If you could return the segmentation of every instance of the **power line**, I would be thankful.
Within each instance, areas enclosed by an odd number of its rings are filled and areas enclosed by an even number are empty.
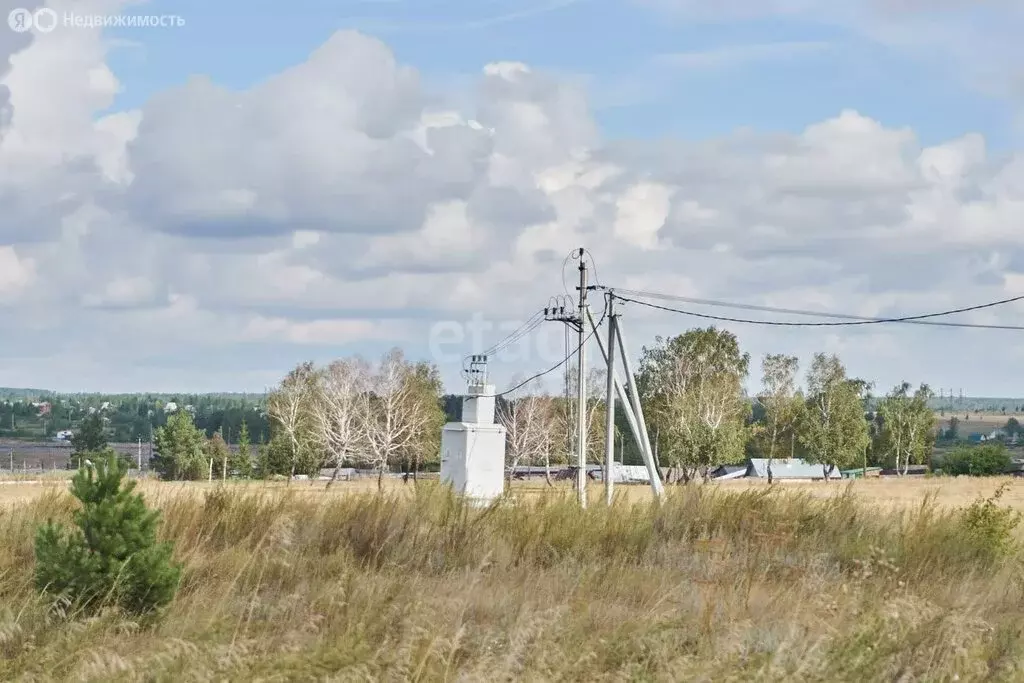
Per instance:
[[[508,347],[517,342],[545,321],[543,311],[537,311],[522,325],[511,333],[503,340],[482,352],[483,355],[492,355]]]
[[[500,341],[478,354],[467,355],[463,360],[463,375],[468,375],[468,370],[465,363],[474,355],[483,355],[488,356],[493,355],[515,343],[531,332],[544,322],[544,310],[536,312],[525,322]]]
[[[527,384],[560,368],[573,358],[594,335],[597,331],[607,315],[607,308],[600,318],[597,322],[594,328],[583,341],[583,343],[577,346],[571,353],[567,353],[565,357],[555,365],[528,378],[517,385],[507,390],[486,397],[495,398],[501,397],[514,392]]]
[[[1024,326],[966,323],[947,321],[937,321],[928,319],[984,309],[1024,300],[1024,295],[972,306],[925,314],[884,318],[875,318],[836,313],[831,313],[742,304],[630,290],[619,290],[610,290],[622,301],[635,303],[655,309],[719,321],[772,326],[799,327],[830,327],[898,323],[964,328],[985,329],[1024,330]],[[797,315],[846,319],[842,321],[814,322],[801,322],[748,319],[699,313],[698,312],[664,306],[628,297],[621,296],[620,291],[639,296],[684,301],[694,304]]]

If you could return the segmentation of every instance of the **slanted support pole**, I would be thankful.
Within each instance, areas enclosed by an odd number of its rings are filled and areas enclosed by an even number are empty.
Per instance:
[[[615,391],[614,387],[615,381],[614,367],[615,353],[605,354],[606,360],[606,417],[605,470],[604,474],[605,484],[605,498],[606,505],[611,505],[613,501],[614,471]],[[608,349],[614,349],[616,342],[616,316],[614,312],[614,294],[609,293],[608,300]]]
[[[622,328],[617,328],[618,348],[623,359],[623,368],[626,372],[626,378],[629,382],[630,396],[630,402],[633,406],[633,410],[637,418],[637,425],[640,429],[640,436],[643,440],[643,450],[647,455],[646,461],[648,470],[653,474],[657,474],[657,480],[658,486],[662,485],[662,473],[658,472],[654,459],[654,452],[650,446],[650,437],[647,433],[647,422],[643,416],[643,408],[640,404],[640,394],[637,389],[636,375],[633,374],[633,368],[630,364],[630,355],[626,348],[626,339],[623,335]]]
[[[656,499],[663,497],[664,489],[657,466],[655,465],[650,447],[649,440],[643,438],[645,428],[640,428],[642,423],[638,418],[638,413],[642,418],[642,411],[637,410],[638,400],[635,406],[622,383],[617,376],[614,376],[614,383],[617,395],[624,408],[624,413],[631,431],[640,450],[649,475],[651,486]],[[602,340],[600,335],[595,333],[594,337],[597,341],[601,353],[607,365],[609,355]],[[622,338],[620,327],[616,323],[616,336],[621,348]],[[592,314],[588,310],[588,319],[592,329],[597,330]],[[628,365],[626,365],[627,371],[627,376],[632,377],[628,373]]]

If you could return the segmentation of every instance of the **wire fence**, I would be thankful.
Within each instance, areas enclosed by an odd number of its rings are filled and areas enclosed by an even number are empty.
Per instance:
[[[71,456],[73,450],[70,443],[0,440],[0,471],[9,472],[38,473],[72,468]],[[123,455],[135,465],[141,460],[143,470],[147,469],[152,453],[151,443],[145,442],[141,444],[137,443],[111,443],[107,445],[116,452]]]

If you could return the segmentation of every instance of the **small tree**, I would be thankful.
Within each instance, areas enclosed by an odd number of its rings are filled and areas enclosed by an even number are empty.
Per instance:
[[[932,395],[927,385],[923,385],[911,396],[910,391],[910,384],[905,382],[893,388],[883,401],[879,409],[882,419],[883,427],[881,436],[883,447],[900,476],[906,474],[910,464],[921,464],[927,461],[931,453],[934,423],[933,412],[927,404]]]
[[[782,438],[792,432],[795,424],[799,417],[802,400],[796,389],[796,379],[798,368],[798,361],[796,357],[777,354],[767,354],[762,363],[764,391],[759,399],[765,411],[765,427],[762,434],[768,442],[768,455],[767,472],[769,485],[773,480],[772,463]]]
[[[220,433],[217,432],[203,444],[204,460],[208,462],[212,461],[212,471],[214,476],[222,478],[226,478],[228,471],[228,466],[230,455],[230,450]]]
[[[168,418],[166,425],[158,429],[154,437],[155,454],[152,460],[152,467],[162,479],[171,479],[175,480],[188,479],[195,480],[207,477],[208,462],[204,449],[206,438],[204,432],[196,428],[189,413],[185,411],[179,411]]]
[[[808,389],[805,408],[802,412],[799,438],[807,450],[805,457],[811,462],[821,464],[826,483],[835,470],[854,465],[863,454],[869,443],[869,428],[864,416],[862,395],[864,386],[862,382],[848,378],[844,367],[837,356],[819,353],[814,356],[807,378]]]
[[[79,460],[83,460],[86,454],[103,452],[107,447],[102,418],[98,412],[85,418],[80,425],[79,430],[72,436],[71,443],[73,448],[72,455],[72,464],[76,467],[80,466]]]
[[[334,464],[334,469],[328,487],[333,483],[342,467],[350,460],[366,449],[365,436],[369,395],[368,390],[370,370],[365,362],[359,357],[347,360],[337,360],[315,373],[315,393],[309,403],[315,437],[327,456],[326,464]]]
[[[425,427],[439,416],[438,396],[430,389],[415,365],[407,361],[400,349],[395,348],[385,354],[370,378],[371,399],[368,407],[365,436],[368,448],[362,460],[378,471],[378,489],[383,490],[383,473],[403,454],[413,452],[424,437]]]
[[[949,426],[944,436],[947,440],[954,441],[959,438],[959,428],[960,420],[957,416],[950,417]]]
[[[34,580],[39,591],[59,597],[84,610],[91,612],[105,604],[115,604],[132,613],[149,613],[170,602],[177,589],[182,567],[172,561],[173,547],[169,542],[157,542],[156,534],[160,511],[148,511],[141,494],[133,493],[136,484],[133,480],[122,486],[126,465],[112,453],[106,461],[81,468],[72,481],[71,492],[83,505],[73,516],[78,529],[69,532],[50,521],[37,530],[35,545],[36,567]]]
[[[320,444],[316,444],[318,434],[314,420],[313,404],[317,395],[317,370],[312,362],[308,361],[299,365],[285,377],[277,388],[268,395],[267,404],[267,411],[274,424],[275,432],[284,435],[290,446],[291,464],[288,472],[290,481],[302,470],[312,470],[313,461],[317,459]]]
[[[246,421],[243,419],[241,423],[238,439],[238,449],[229,456],[229,471],[235,473],[239,478],[247,479],[252,476],[253,466],[250,437]]]
[[[507,477],[510,485],[515,470],[522,461],[532,465],[543,461],[550,448],[556,419],[556,414],[550,397],[540,394],[541,386],[539,380],[526,387],[527,392],[532,391],[537,393],[504,401],[499,405],[497,418],[499,423],[506,428],[506,459]]]

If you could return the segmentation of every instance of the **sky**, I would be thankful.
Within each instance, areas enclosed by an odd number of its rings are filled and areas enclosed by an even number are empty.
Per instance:
[[[501,0],[218,0],[37,0],[0,0],[0,107],[0,384],[70,391],[263,391],[304,359],[319,362],[357,354],[371,359],[398,345],[411,358],[436,362],[449,391],[461,391],[463,358],[493,345],[573,285],[572,249],[585,247],[600,285],[673,295],[880,317],[920,314],[1024,295],[1024,4],[1009,0]],[[903,326],[793,328],[715,322],[733,332],[752,358],[750,387],[756,388],[764,354],[839,354],[851,374],[874,382],[879,393],[903,381],[979,396],[1020,396],[1024,338],[1019,331]],[[499,388],[557,364],[565,355],[565,327],[550,321],[490,361],[491,378]],[[704,319],[627,304],[618,311],[632,358],[656,338],[711,324]],[[1024,302],[958,315],[963,322],[1024,326]],[[47,7],[60,18],[53,30],[13,30],[18,10]],[[688,310],[719,315],[737,312],[693,305]],[[137,17],[164,18],[153,27]]]

